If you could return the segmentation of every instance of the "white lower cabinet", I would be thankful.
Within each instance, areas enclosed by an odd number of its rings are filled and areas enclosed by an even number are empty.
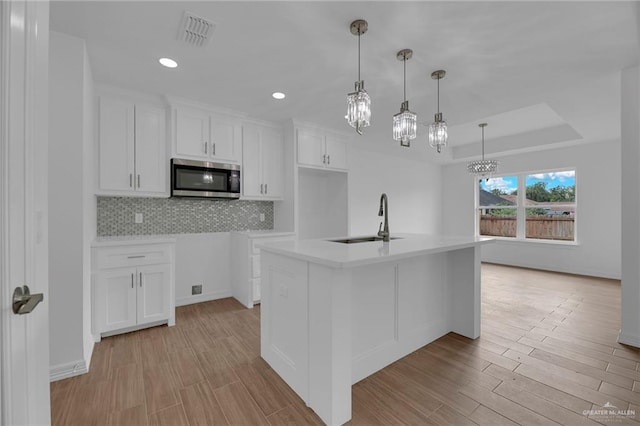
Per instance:
[[[260,249],[256,246],[263,243],[288,241],[292,241],[296,239],[296,234],[291,232],[262,231],[231,232],[231,254],[232,294],[237,300],[248,308],[252,308],[254,304],[259,303],[261,296],[261,275],[262,277]]]
[[[174,276],[174,244],[151,244],[93,247],[93,327],[94,337],[98,340],[104,335],[110,335],[164,323],[175,325]]]

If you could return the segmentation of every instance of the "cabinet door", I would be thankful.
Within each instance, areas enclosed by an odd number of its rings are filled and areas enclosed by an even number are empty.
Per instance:
[[[330,168],[339,169],[347,169],[348,166],[347,161],[347,145],[345,141],[336,137],[331,135],[326,135],[326,151],[327,157],[326,166]]]
[[[325,158],[324,147],[324,136],[321,134],[301,129],[298,129],[297,136],[297,160],[299,164],[323,167]]]
[[[239,139],[239,128],[233,119],[221,116],[212,115],[210,124],[211,128],[210,139],[210,146],[209,146],[211,158],[217,161],[228,161],[237,162],[239,159],[239,144],[237,143]]]
[[[135,147],[136,177],[135,186],[137,191],[154,192],[162,193],[167,192],[166,183],[166,171],[169,166],[166,156],[165,136],[166,132],[165,121],[165,109],[143,105],[135,105]]]
[[[101,97],[99,105],[99,186],[100,190],[111,190],[134,191],[134,107],[133,103],[107,97]]]
[[[95,284],[94,303],[96,327],[95,332],[100,333],[137,325],[136,306],[136,268],[121,268],[98,273],[95,278]]]
[[[271,128],[265,128],[263,132],[262,142],[263,176],[263,182],[266,184],[265,191],[266,196],[270,198],[282,198],[284,191],[283,187],[284,185],[283,171],[284,157],[284,146],[283,135],[280,130]]]
[[[137,323],[141,324],[168,319],[169,315],[170,277],[170,265],[151,265],[137,268],[137,283],[138,287],[137,304]]]
[[[243,161],[242,168],[242,174],[243,196],[252,198],[261,197],[264,190],[261,167],[261,137],[259,129],[255,126],[245,125],[242,130],[242,157]]]
[[[187,108],[178,108],[176,114],[176,150],[177,154],[207,158],[210,150],[209,145],[209,114],[205,111]]]

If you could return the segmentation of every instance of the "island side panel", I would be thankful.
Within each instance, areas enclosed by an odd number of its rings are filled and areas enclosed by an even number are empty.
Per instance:
[[[448,252],[449,280],[451,288],[451,306],[450,311],[451,331],[474,340],[480,336],[481,304],[481,290],[480,245],[472,247]]]
[[[435,340],[450,331],[448,317],[449,286],[445,279],[448,252],[418,256],[398,262],[383,263],[355,269],[353,273],[352,297],[353,311],[352,318],[353,352],[352,383],[358,382],[402,357]]]
[[[261,295],[261,356],[304,401],[309,405],[309,358],[308,321],[308,263],[262,250],[261,258],[262,284]]]
[[[316,264],[310,262],[309,267],[309,405],[327,425],[342,425],[351,419],[351,408],[352,328],[352,294],[351,281],[352,273],[350,269],[336,269]]]

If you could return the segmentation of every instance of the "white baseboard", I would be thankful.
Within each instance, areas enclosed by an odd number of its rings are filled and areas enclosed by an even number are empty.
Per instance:
[[[72,377],[83,374],[88,372],[87,363],[83,360],[79,360],[74,362],[56,365],[50,367],[50,382],[52,382]]]
[[[621,278],[619,273],[609,271],[593,270],[581,267],[579,268],[567,268],[559,266],[555,266],[551,267],[546,265],[542,265],[530,262],[512,261],[507,261],[483,256],[482,262],[489,263],[511,266],[548,271],[553,272],[557,272],[578,275],[589,276],[598,278],[613,279],[620,280]]]
[[[225,290],[190,296],[178,298],[176,300],[176,306],[182,306],[197,303],[214,300],[225,298],[232,297],[232,291],[232,289]]]
[[[640,336],[627,333],[623,333],[622,330],[619,334],[618,339],[618,343],[629,345],[635,347],[640,348]]]

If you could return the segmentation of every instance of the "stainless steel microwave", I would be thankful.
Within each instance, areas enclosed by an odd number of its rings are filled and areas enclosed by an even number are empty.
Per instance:
[[[240,166],[235,164],[229,164],[203,161],[180,159],[171,159],[171,197],[189,197],[219,199],[236,199],[240,198]]]

